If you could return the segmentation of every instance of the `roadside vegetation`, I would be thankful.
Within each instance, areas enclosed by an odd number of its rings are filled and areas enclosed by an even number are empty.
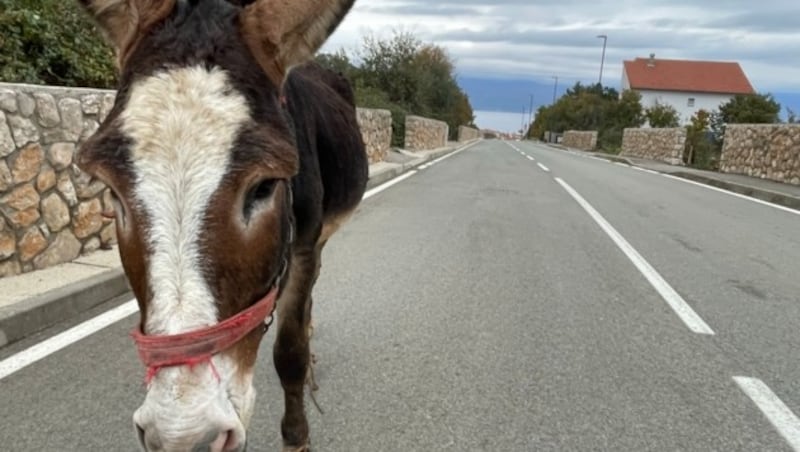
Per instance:
[[[623,92],[621,96],[616,90],[598,85],[584,85],[577,83],[552,105],[540,107],[527,133],[528,139],[543,139],[546,132],[562,133],[567,130],[598,130],[598,148],[603,152],[616,154],[621,151],[623,129],[640,127],[647,123],[653,128],[687,127],[687,141],[684,160],[687,165],[703,169],[718,170],[725,129],[728,124],[761,124],[780,123],[781,105],[769,94],[738,95],[712,112],[700,110],[690,119],[689,124],[681,124],[678,112],[669,105],[658,104],[646,109],[642,107],[640,95],[631,91]],[[800,121],[795,113],[789,109],[787,122],[796,123]]]
[[[408,33],[396,32],[392,37],[381,39],[371,36],[364,37],[360,47],[349,52],[343,49],[331,54],[319,54],[316,59],[322,65],[344,74],[351,82],[354,87],[357,103],[360,107],[386,109],[392,112],[393,124],[393,145],[401,146],[404,140],[406,115],[413,114],[445,121],[449,126],[451,140],[456,138],[459,125],[475,126],[473,110],[467,95],[458,85],[453,60],[444,48],[430,43],[424,43]]]
[[[610,153],[618,153],[621,149],[623,129],[631,127],[641,127],[646,120],[639,93],[627,91],[620,96],[617,90],[597,84],[587,86],[577,83],[552,105],[540,107],[536,113],[535,119],[528,131],[528,138],[542,139],[546,131],[561,133],[567,130],[598,130],[598,147]]]
[[[102,88],[111,88],[116,84],[112,50],[99,38],[100,34],[91,21],[80,9],[78,2],[55,0],[0,0],[0,81],[36,84],[44,84],[75,87],[80,86]]]
[[[353,83],[359,107],[389,109],[392,113],[394,126],[393,145],[400,146],[404,143],[405,115],[412,114],[446,121],[450,127],[451,138],[455,138],[460,125],[474,126],[473,109],[466,94],[457,83],[453,60],[444,48],[436,45],[424,43],[407,33],[396,33],[390,38],[383,40],[367,35],[358,49],[353,49],[352,55],[343,50],[330,54],[319,54],[316,60],[325,66],[345,74]],[[115,88],[116,80],[112,49],[105,44],[93,23],[74,1],[46,0],[0,0],[0,81],[8,82],[78,87]]]

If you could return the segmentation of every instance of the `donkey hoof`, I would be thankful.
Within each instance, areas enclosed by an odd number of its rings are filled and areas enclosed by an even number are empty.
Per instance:
[[[283,446],[282,451],[283,452],[310,452],[310,448],[309,444],[304,444],[306,445],[298,446]]]

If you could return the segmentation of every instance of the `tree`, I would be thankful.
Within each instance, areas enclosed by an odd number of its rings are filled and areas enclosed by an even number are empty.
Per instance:
[[[405,137],[405,115],[412,113],[445,121],[449,126],[451,138],[456,138],[459,125],[474,125],[474,113],[467,94],[461,89],[456,80],[454,62],[445,49],[439,46],[423,43],[410,34],[400,32],[387,39],[379,39],[370,35],[364,38],[360,48],[355,52],[361,64],[354,64],[343,50],[333,54],[321,54],[316,57],[317,61],[324,66],[345,74],[353,83],[357,104],[362,107],[387,109],[392,112],[393,126],[393,145],[402,147]]]
[[[625,128],[631,128],[640,127],[644,124],[646,120],[641,102],[641,96],[638,92],[630,90],[625,90],[616,105],[614,119],[618,127]]]
[[[712,124],[713,114],[701,109],[693,115],[688,126],[686,126],[687,132],[686,148],[684,154],[684,160],[686,164],[705,169],[717,169],[721,148],[721,141],[717,142],[710,131]]]
[[[724,138],[726,126],[721,113],[716,110],[710,113],[709,122],[709,127],[711,132],[711,136],[713,140],[716,145],[721,148]]]
[[[560,133],[569,129],[598,131],[598,145],[605,150],[615,153],[621,146],[623,129],[627,127],[638,127],[645,123],[640,94],[629,90],[620,95],[615,89],[601,87],[599,84],[585,85],[578,83],[572,87],[553,105],[540,107],[528,134],[530,138],[542,138],[546,131]]]
[[[787,123],[790,124],[800,124],[800,120],[793,109],[788,107],[786,108],[787,112]]]
[[[755,94],[741,95],[736,96],[726,103],[721,105],[719,109],[722,121],[727,124],[743,123],[746,124],[775,123],[779,122],[779,115],[781,108],[780,104],[776,101],[771,94]]]
[[[371,35],[363,37],[362,45],[357,53],[361,60],[360,71],[359,75],[365,86],[379,89],[387,94],[389,101],[402,104],[418,114],[426,114],[418,96],[420,78],[413,63],[416,55],[423,43],[409,33],[396,33],[391,39],[379,39]]]
[[[444,48],[426,43],[419,48],[413,61],[413,67],[418,78],[418,99],[422,106],[424,114],[448,123],[452,139],[456,138],[458,126],[463,125],[472,125],[474,121],[474,115],[468,97],[459,86],[455,78],[455,70],[453,61]]]
[[[645,110],[645,116],[650,126],[654,128],[673,128],[679,126],[679,115],[676,109],[670,105],[657,102],[656,105]]]
[[[340,49],[336,52],[331,54],[325,53],[321,53],[315,56],[315,61],[323,67],[342,74],[349,78],[354,76],[357,69],[353,64],[344,49]]]

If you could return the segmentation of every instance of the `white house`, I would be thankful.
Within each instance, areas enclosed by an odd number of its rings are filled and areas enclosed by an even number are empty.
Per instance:
[[[643,108],[649,108],[657,103],[670,105],[678,111],[682,124],[687,124],[695,113],[701,109],[711,112],[738,94],[753,94],[754,89],[738,63],[732,62],[721,62],[656,59],[652,53],[649,58],[637,58],[632,61],[624,61],[622,81],[622,91],[633,90],[641,94]]]

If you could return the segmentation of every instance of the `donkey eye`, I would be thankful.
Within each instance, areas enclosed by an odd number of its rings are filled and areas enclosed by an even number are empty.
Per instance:
[[[264,179],[252,188],[247,194],[244,204],[244,216],[249,219],[250,215],[257,204],[269,200],[274,191],[277,181],[274,179]]]
[[[267,179],[260,182],[257,186],[253,188],[252,193],[252,197],[254,201],[265,200],[271,196],[276,184],[276,179]]]

